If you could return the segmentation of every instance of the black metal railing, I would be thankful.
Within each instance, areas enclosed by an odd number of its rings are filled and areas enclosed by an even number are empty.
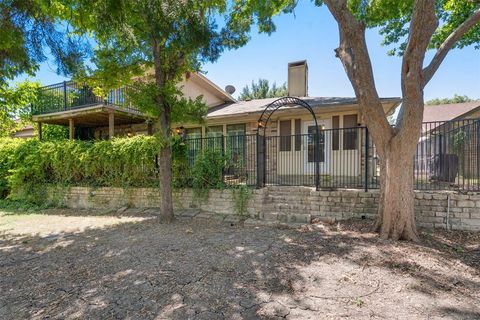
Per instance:
[[[252,186],[277,185],[296,186],[315,186],[316,135],[314,133],[286,136],[267,136],[262,139],[257,135],[222,136],[190,139],[185,140],[188,152],[189,164],[193,167],[199,156],[205,150],[216,150],[224,157],[223,180],[226,185],[244,184]],[[413,176],[416,190],[441,190],[480,191],[480,119],[455,121],[424,123],[422,133],[414,160]],[[379,161],[374,144],[366,127],[321,130],[319,140],[319,187],[331,189],[339,188],[374,189],[379,188]]]
[[[104,98],[95,93],[94,89],[84,84],[71,81],[65,81],[60,83],[50,85],[39,88],[36,102],[32,106],[32,115],[38,115],[64,111],[75,109],[84,108],[95,105],[102,104],[114,106],[114,107],[135,112],[140,112],[130,104],[126,98],[126,88],[121,88],[109,91]]]

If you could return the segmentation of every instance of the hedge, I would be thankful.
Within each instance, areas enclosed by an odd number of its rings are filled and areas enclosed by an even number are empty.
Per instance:
[[[56,141],[40,141],[36,139],[25,140],[8,138],[0,139],[0,198],[7,196],[11,199],[39,203],[45,199],[46,186],[51,185],[63,187],[74,186],[107,187],[158,187],[159,183],[157,158],[161,145],[156,137],[142,135],[129,138],[116,138],[111,140],[91,142],[62,140]],[[222,174],[225,164],[224,157],[218,152],[210,150],[205,150],[199,153],[193,166],[189,159],[186,145],[179,141],[174,139],[173,148],[173,188],[191,187],[199,189],[221,188],[223,184]]]
[[[0,192],[4,197],[8,194],[13,199],[32,200],[36,197],[41,197],[46,184],[64,185],[68,186],[72,185],[122,187],[150,187],[158,185],[156,161],[155,160],[161,145],[155,137],[143,136],[138,136],[131,138],[122,138],[105,141],[91,142],[62,140],[53,142],[34,139],[23,140],[6,138],[0,140]]]

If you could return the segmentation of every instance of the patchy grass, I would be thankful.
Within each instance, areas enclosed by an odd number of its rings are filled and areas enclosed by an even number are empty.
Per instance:
[[[166,226],[151,218],[154,210],[148,214],[129,208],[121,218],[111,211],[46,210],[32,214],[0,214],[0,289],[8,294],[0,295],[0,318],[63,318],[222,319],[282,318],[301,319],[336,319],[341,318],[364,319],[480,319],[480,235],[476,233],[423,230],[421,244],[387,242],[370,233],[368,222],[348,221],[333,226],[317,224],[299,230],[232,227],[204,221],[180,221]]]

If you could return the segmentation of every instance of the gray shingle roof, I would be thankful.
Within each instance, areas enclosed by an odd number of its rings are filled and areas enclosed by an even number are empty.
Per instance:
[[[264,111],[266,106],[279,98],[267,98],[265,99],[257,99],[246,101],[240,101],[233,103],[229,103],[210,108],[208,112],[208,118],[221,117],[225,117],[230,115],[253,114],[259,114]],[[303,97],[301,99],[307,102],[312,108],[329,107],[357,104],[357,99],[353,97]],[[400,103],[402,99],[398,98],[381,98],[382,103]],[[297,106],[293,106],[290,108],[300,108]]]

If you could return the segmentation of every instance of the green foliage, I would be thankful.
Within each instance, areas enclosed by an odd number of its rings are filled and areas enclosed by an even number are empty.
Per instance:
[[[30,114],[30,104],[35,100],[37,91],[39,84],[35,82],[26,81],[15,84],[14,86],[0,85],[0,137],[4,137],[8,136],[25,124],[28,123]]]
[[[246,185],[240,185],[236,188],[232,188],[232,194],[234,202],[234,206],[235,214],[236,214],[242,217],[246,215],[247,214],[247,210],[248,202],[250,199],[252,194],[252,190]]]
[[[156,116],[165,112],[170,119],[170,112],[180,117],[182,108],[189,104],[198,107],[199,101],[195,100],[182,99],[176,86],[188,71],[197,71],[202,63],[207,61],[212,62],[217,59],[226,46],[234,42],[234,35],[226,30],[218,27],[217,21],[221,21],[222,15],[227,7],[227,0],[204,1],[192,0],[180,1],[174,0],[110,1],[106,0],[98,1],[77,0],[70,3],[74,12],[72,22],[79,32],[92,32],[98,46],[94,51],[93,66],[85,68],[78,76],[87,77],[107,90],[127,84],[132,85],[137,93],[132,93],[130,98],[140,109],[148,114]]]
[[[223,173],[226,165],[227,157],[219,150],[206,148],[201,151],[195,160],[192,171],[192,186],[195,194],[201,197],[206,195],[210,189],[221,189],[225,187],[223,179]]]
[[[241,93],[238,99],[245,101],[245,100],[258,99],[277,97],[282,97],[287,95],[287,90],[285,82],[282,86],[277,87],[275,81],[271,87],[268,80],[264,79],[259,79],[258,83],[252,82],[250,88],[248,85],[243,88]]]
[[[173,159],[172,166],[172,172],[173,178],[172,185],[174,189],[186,188],[187,187],[192,187],[192,169],[191,165],[189,161],[188,152],[188,148],[186,144],[179,138],[175,138],[175,139],[172,145],[172,155]]]
[[[405,48],[414,4],[414,0],[348,0],[348,8],[358,19],[364,22],[367,28],[379,28],[380,34],[384,36],[383,45],[390,46],[389,54],[395,54],[402,55]],[[261,0],[253,0],[249,1],[235,0],[234,11],[229,21],[229,27],[238,33],[246,43],[252,24],[257,24],[259,31],[270,34],[275,31],[275,25],[272,18],[282,13],[288,13],[293,11],[299,1],[292,0],[269,1]],[[435,8],[439,21],[439,25],[432,38],[429,49],[438,48],[445,39],[478,8],[479,2],[475,0],[437,0]],[[480,24],[475,24],[459,41],[455,43],[455,47],[460,48],[474,44],[476,49],[480,49]],[[325,1],[321,0],[313,0],[317,6],[323,5]]]
[[[432,99],[426,102],[426,105],[436,105],[447,104],[462,103],[475,101],[476,100],[472,99],[465,95],[459,95],[455,94],[452,98],[438,98]]]
[[[155,159],[161,145],[156,137],[137,136],[132,138],[120,138],[109,141],[94,142],[73,141],[69,140],[41,142],[36,139],[23,140],[6,138],[0,140],[0,191],[5,197],[9,192],[9,197],[14,200],[23,200],[35,203],[44,201],[48,185],[67,186],[76,185],[118,187],[153,187],[158,186],[158,177]]]
[[[69,131],[68,127],[59,125],[55,125],[45,124],[42,127],[42,139],[46,141],[57,141],[62,140],[69,139]]]
[[[64,28],[61,22],[69,13],[60,1],[52,0],[6,0],[0,2],[0,32],[1,36],[0,47],[0,87],[6,87],[7,80],[11,80],[24,72],[33,75],[38,69],[40,63],[46,61],[46,52],[53,56],[58,68],[58,72],[65,74],[75,70],[79,63],[88,51],[80,37]]]

